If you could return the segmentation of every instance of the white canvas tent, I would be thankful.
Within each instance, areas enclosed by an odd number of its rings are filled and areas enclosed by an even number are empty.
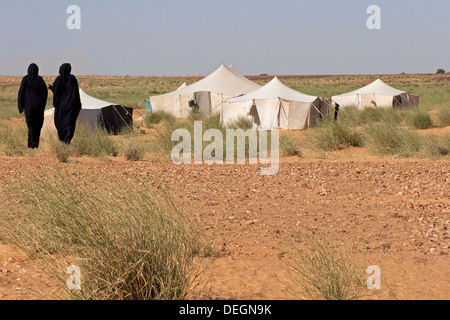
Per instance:
[[[360,109],[367,107],[392,107],[396,106],[409,107],[417,106],[419,103],[419,96],[408,93],[394,88],[388,85],[378,78],[377,80],[370,84],[355,91],[331,97],[333,102],[339,104],[340,107],[355,106]]]
[[[242,96],[229,99],[221,105],[221,121],[226,126],[241,117],[249,117],[259,129],[266,130],[278,129],[301,130],[315,125],[318,119],[328,115],[329,109],[329,104],[326,100],[316,96],[307,95],[292,89],[285,85],[276,76],[273,80],[264,86],[248,94]]]
[[[156,111],[161,110],[172,113],[176,118],[186,118],[191,110],[190,103],[196,104],[202,113],[209,114],[219,112],[221,103],[232,97],[248,93],[256,89],[260,88],[260,86],[244,77],[232,66],[226,66],[222,64],[215,72],[195,83],[172,92],[162,95],[150,97],[152,107],[152,111]]]
[[[79,89],[82,108],[78,117],[77,121],[81,123],[89,130],[94,131],[99,124],[105,127],[110,132],[117,134],[124,126],[132,124],[132,119],[133,109],[109,102],[103,101],[88,95],[81,89]],[[43,130],[49,130],[56,129],[54,125],[54,108],[46,110],[44,116],[44,126]]]

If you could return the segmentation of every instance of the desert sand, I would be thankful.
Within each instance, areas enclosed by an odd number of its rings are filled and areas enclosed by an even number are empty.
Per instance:
[[[450,161],[444,160],[378,158],[367,154],[362,149],[348,150],[333,153],[325,159],[304,159],[297,157],[282,158],[278,175],[261,177],[258,165],[175,165],[169,162],[129,162],[113,158],[107,161],[88,158],[74,158],[68,163],[59,163],[56,157],[37,156],[33,158],[0,157],[0,193],[6,192],[3,181],[10,179],[19,179],[25,169],[37,172],[48,166],[87,175],[93,171],[105,172],[112,171],[131,177],[145,179],[151,185],[163,185],[174,198],[179,209],[198,220],[206,239],[210,239],[215,252],[205,260],[210,262],[201,287],[191,293],[188,299],[227,299],[282,300],[303,298],[285,264],[294,256],[296,246],[306,242],[314,235],[319,235],[348,250],[365,264],[379,266],[382,273],[382,288],[369,299],[450,299],[450,230]],[[10,244],[0,243],[0,299],[50,299],[58,287],[45,271]],[[2,209],[9,205],[0,199]]]

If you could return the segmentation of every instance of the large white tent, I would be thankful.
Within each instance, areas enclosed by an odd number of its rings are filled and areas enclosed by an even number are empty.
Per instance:
[[[201,112],[208,114],[219,112],[221,103],[232,97],[251,92],[261,87],[259,85],[251,81],[238,72],[233,66],[226,66],[222,64],[216,71],[199,81],[186,87],[180,88],[175,91],[162,95],[150,97],[153,112],[160,110],[172,113],[176,118],[187,118],[191,109],[189,104],[194,104],[198,106]]]
[[[110,132],[117,134],[125,126],[132,124],[132,119],[133,109],[109,102],[103,101],[88,95],[81,89],[79,89],[82,108],[78,117],[77,121],[81,123],[89,130],[94,131],[98,125],[102,125],[104,127]],[[55,129],[54,124],[54,108],[45,111],[44,120],[44,130]]]
[[[419,96],[396,89],[384,83],[381,79],[377,79],[376,81],[364,87],[354,91],[340,95],[334,96],[332,97],[332,101],[342,107],[351,106],[355,106],[360,109],[367,107],[392,107],[394,106],[411,107],[419,105]]]
[[[329,110],[329,103],[325,99],[315,96],[307,95],[292,89],[285,85],[276,77],[265,86],[247,94],[242,96],[231,98],[222,104],[221,111],[221,121],[226,126],[232,123],[240,117],[247,117],[253,121],[254,125],[263,130],[283,129],[296,130],[301,130],[315,125],[318,119],[323,117],[327,117]]]

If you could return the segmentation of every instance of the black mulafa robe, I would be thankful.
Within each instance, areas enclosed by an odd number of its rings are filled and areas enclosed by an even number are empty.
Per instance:
[[[50,87],[54,94],[53,101],[55,109],[54,118],[55,126],[58,132],[59,140],[69,145],[73,138],[76,126],[76,122],[82,106],[80,98],[78,82],[75,76],[71,75],[71,64],[63,64],[60,68],[60,76],[57,77],[52,87]]]
[[[36,150],[39,146],[40,136],[44,121],[44,112],[48,95],[48,90],[45,81],[38,75],[39,69],[36,64],[31,64],[28,69],[28,75],[23,78],[18,95],[18,108],[20,113],[25,112],[25,116],[28,129],[28,147]]]

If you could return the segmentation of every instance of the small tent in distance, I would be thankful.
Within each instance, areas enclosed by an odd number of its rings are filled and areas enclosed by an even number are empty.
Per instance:
[[[191,109],[191,105],[197,105],[202,113],[209,115],[220,111],[220,107],[221,103],[232,97],[248,93],[256,89],[260,88],[260,86],[241,75],[233,66],[226,66],[222,64],[218,69],[208,76],[186,87],[180,88],[175,91],[162,95],[150,97],[152,109],[154,111],[162,110],[173,114],[177,118],[187,118]]]
[[[241,96],[232,98],[223,103],[221,109],[221,120],[224,125],[228,126],[240,117],[247,117],[252,120],[255,126],[263,130],[273,130],[279,128],[289,130],[302,130],[316,125],[319,119],[328,117],[329,109],[329,101],[320,97],[307,95],[290,88],[284,84],[276,77],[264,86],[248,94]]]
[[[340,107],[355,106],[359,109],[362,109],[366,107],[397,107],[397,106],[405,108],[419,106],[419,96],[396,89],[384,83],[381,79],[377,79],[376,81],[364,87],[354,91],[340,95],[332,96],[332,102],[339,104]]]
[[[125,107],[114,103],[103,101],[88,95],[80,88],[80,95],[82,106],[80,113],[77,120],[78,122],[83,124],[88,130],[95,131],[98,125],[102,126],[110,133],[119,134],[122,129],[127,126],[131,126],[133,122],[133,108]],[[44,124],[44,130],[54,127],[54,109],[50,109],[45,111]]]

